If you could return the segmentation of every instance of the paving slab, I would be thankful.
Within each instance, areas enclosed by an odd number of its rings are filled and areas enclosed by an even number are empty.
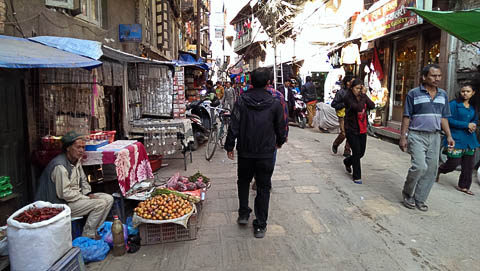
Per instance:
[[[252,212],[248,226],[240,226],[236,224],[238,204],[236,182],[237,163],[226,158],[225,152],[218,150],[210,162],[205,161],[203,148],[193,153],[193,163],[189,163],[187,172],[183,170],[183,160],[168,160],[169,165],[157,172],[158,178],[169,179],[176,171],[187,177],[199,171],[211,178],[212,185],[204,204],[196,240],[144,246],[136,253],[114,258],[110,253],[104,261],[87,264],[87,269],[96,271],[141,270],[190,270],[194,271],[227,270],[302,270],[407,270],[438,270],[442,271],[479,270],[478,249],[480,237],[477,233],[480,222],[480,196],[468,196],[453,189],[459,177],[458,172],[440,176],[440,183],[434,185],[427,202],[430,209],[427,213],[404,208],[401,203],[402,198],[401,191],[410,162],[410,156],[400,151],[396,145],[369,137],[365,156],[362,160],[363,185],[352,184],[351,175],[346,173],[342,162],[343,156],[331,154],[331,145],[337,134],[320,133],[313,129],[301,129],[291,127],[288,143],[278,151],[276,168],[272,180],[272,190],[267,231],[264,239],[254,239],[252,224],[254,217]],[[480,188],[474,177],[473,191],[480,195]],[[256,192],[252,190],[249,200],[252,209]]]

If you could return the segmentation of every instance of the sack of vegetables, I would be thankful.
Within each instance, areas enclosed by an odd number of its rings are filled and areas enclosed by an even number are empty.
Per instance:
[[[52,204],[48,202],[38,201],[20,209],[10,216],[7,221],[7,228],[8,248],[10,260],[10,266],[12,271],[19,270],[46,270],[50,267],[68,251],[72,246],[71,223],[71,211],[68,205],[60,204]]]

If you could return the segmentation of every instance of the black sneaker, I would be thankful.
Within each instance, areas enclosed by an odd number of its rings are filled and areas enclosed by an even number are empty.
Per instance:
[[[249,216],[239,216],[237,219],[237,223],[240,225],[247,225],[249,220]]]
[[[418,200],[415,204],[417,208],[421,211],[425,212],[428,211],[428,206],[423,203],[424,202],[418,202]]]
[[[344,152],[343,157],[347,158],[351,156],[351,153],[347,153],[349,152],[345,153]]]
[[[266,229],[267,228],[254,228],[254,236],[257,238],[263,238],[265,237]]]
[[[410,209],[414,209],[416,205],[415,202],[415,200],[407,195],[404,194],[403,202],[404,206]]]
[[[347,173],[351,174],[352,172],[352,167],[351,166],[347,166],[344,162],[345,168],[345,169],[347,172]]]
[[[338,150],[338,146],[332,145],[332,152],[335,154],[337,154]]]

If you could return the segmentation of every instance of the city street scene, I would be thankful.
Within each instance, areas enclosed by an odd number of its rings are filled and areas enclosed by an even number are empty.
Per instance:
[[[478,255],[480,213],[480,166],[479,141],[480,83],[480,0],[25,0],[0,0],[0,271],[221,270],[432,270],[439,271],[480,270]]]

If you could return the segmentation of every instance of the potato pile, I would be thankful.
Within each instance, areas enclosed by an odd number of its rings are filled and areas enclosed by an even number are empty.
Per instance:
[[[191,212],[193,207],[191,202],[180,197],[174,194],[161,194],[163,195],[158,195],[140,203],[134,210],[137,215],[145,219],[154,220],[167,220],[179,218]]]

